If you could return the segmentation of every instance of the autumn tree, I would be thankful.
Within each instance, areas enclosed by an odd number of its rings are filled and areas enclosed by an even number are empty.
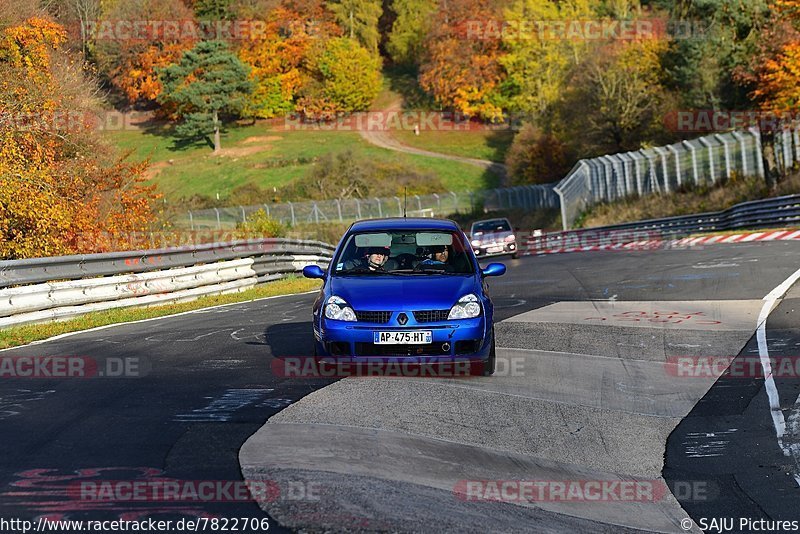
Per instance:
[[[302,91],[302,96],[298,103],[298,107],[307,116],[313,118],[328,118],[333,114],[367,110],[381,89],[380,66],[380,59],[348,37],[340,37],[327,40],[312,51],[308,59],[309,81]]]
[[[667,94],[662,82],[661,58],[668,44],[663,40],[654,39],[615,42],[598,49],[580,65],[579,69],[559,107],[560,115],[567,125],[566,137],[578,141],[581,154],[599,154],[620,152],[639,149],[644,142],[652,142],[655,136],[663,130],[664,103],[668,101]]]
[[[94,88],[89,80],[77,79],[83,72],[73,67],[77,60],[68,56],[64,49],[66,33],[61,26],[43,18],[33,18],[0,29],[0,121],[3,126],[0,130],[0,256],[10,259],[76,253],[108,251],[114,234],[148,230],[153,220],[155,194],[152,186],[144,186],[142,174],[145,165],[122,162],[95,134],[91,120]]]
[[[378,54],[378,46],[380,39],[378,25],[382,12],[381,0],[328,0],[327,5],[328,9],[334,14],[338,24],[344,30],[344,34],[357,41],[370,52],[374,54]]]
[[[746,90],[734,80],[733,73],[748,63],[758,44],[760,30],[767,22],[769,15],[768,0],[751,0],[744,2],[737,0],[707,0],[700,2],[689,0],[675,0],[670,10],[669,17],[673,24],[674,37],[664,58],[663,65],[670,88],[682,97],[682,106],[699,109],[738,109],[750,105]]]
[[[429,0],[395,0],[392,4],[392,9],[396,15],[386,46],[388,53],[396,64],[410,66],[418,64],[423,53],[423,42],[430,29],[433,18],[437,8],[436,3]]]
[[[748,64],[740,67],[735,73],[735,79],[749,91],[749,95],[760,109],[780,113],[797,110],[800,105],[800,0],[777,0],[772,3],[770,21],[761,29],[756,50]]]
[[[566,2],[551,0],[517,0],[504,12],[508,27],[502,41],[508,53],[499,59],[508,74],[508,84],[512,93],[509,105],[514,111],[529,114],[539,121],[545,120],[552,105],[559,100],[575,68],[587,55],[590,43],[585,39],[562,39],[540,34],[537,28],[530,25],[529,21],[545,21],[552,23],[596,19],[591,0],[577,0]]]
[[[181,28],[195,20],[193,12],[180,0],[135,0],[114,2],[109,12],[96,24],[94,33],[89,36],[94,42],[95,57],[99,71],[108,78],[110,82],[124,94],[129,103],[155,103],[162,89],[157,73],[158,69],[177,62],[184,51],[190,49],[195,43],[195,33],[182,30],[167,33],[162,25],[159,30],[153,25],[140,35],[133,35],[129,38],[126,32],[122,31],[118,21],[163,21],[180,24]]]
[[[433,96],[441,106],[471,116],[492,120],[501,118],[505,107],[503,86],[506,75],[500,61],[504,53],[501,41],[497,38],[484,38],[470,34],[469,19],[480,21],[496,21],[500,19],[502,2],[487,0],[449,0],[441,4],[424,43],[425,52],[420,67],[420,85]]]
[[[334,23],[332,15],[320,5],[315,7],[309,5],[309,11],[301,12],[281,6],[260,14],[265,18],[265,34],[251,35],[240,43],[238,55],[243,62],[251,67],[251,78],[255,84],[255,88],[247,103],[243,114],[250,117],[261,118],[270,118],[293,111],[300,91],[309,78],[306,69],[307,59],[311,50],[315,43],[341,34],[341,29]],[[248,16],[249,11],[244,11],[242,16]]]
[[[162,103],[174,105],[182,121],[175,129],[175,133],[181,138],[192,139],[213,137],[214,153],[221,151],[221,135],[222,123],[221,118],[225,115],[238,115],[243,110],[254,87],[249,77],[249,68],[231,51],[226,43],[219,41],[201,41],[191,50],[185,52],[178,63],[158,70],[159,78],[165,89],[158,99]]]

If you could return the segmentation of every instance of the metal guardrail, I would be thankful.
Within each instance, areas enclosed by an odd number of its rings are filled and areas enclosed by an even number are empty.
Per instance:
[[[322,242],[281,239],[258,239],[178,248],[5,261],[0,262],[0,327],[64,319],[106,309],[179,302],[205,296],[241,291],[260,283],[279,279],[302,270],[305,266],[314,264],[327,267],[335,247]]]
[[[269,263],[265,257],[284,258],[291,264],[291,256],[317,255],[330,257],[335,247],[322,242],[271,238],[269,239],[245,240],[222,243],[207,244],[184,247],[123,252],[0,261],[0,288],[58,280],[73,280],[90,277],[145,272],[248,257],[257,257],[256,265],[265,267]]]
[[[726,210],[689,215],[639,221],[606,226],[557,232],[527,238],[528,250],[533,251],[568,247],[576,244],[596,246],[621,245],[632,242],[679,238],[702,232],[791,227],[800,227],[800,194],[796,194],[741,203]]]

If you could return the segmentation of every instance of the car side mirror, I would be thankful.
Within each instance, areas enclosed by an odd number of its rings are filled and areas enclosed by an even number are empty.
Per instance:
[[[317,265],[310,265],[303,268],[303,276],[307,278],[314,279],[325,279],[325,272]]]
[[[506,266],[501,263],[491,263],[485,268],[481,271],[482,277],[501,276],[506,273]]]

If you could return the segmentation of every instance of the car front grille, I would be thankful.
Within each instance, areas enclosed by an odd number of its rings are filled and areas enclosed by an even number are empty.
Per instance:
[[[450,310],[423,310],[419,311],[415,311],[413,312],[416,323],[428,323],[435,322],[446,321],[449,315]]]
[[[370,323],[383,324],[388,323],[391,317],[392,312],[388,311],[356,311],[356,317],[359,322],[366,322]]]

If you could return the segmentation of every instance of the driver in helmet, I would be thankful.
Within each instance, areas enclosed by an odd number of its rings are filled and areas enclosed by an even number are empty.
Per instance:
[[[345,263],[345,270],[350,270],[367,269],[370,271],[385,271],[393,267],[389,261],[390,247],[369,247],[362,258],[356,258]]]
[[[448,264],[449,255],[450,256],[448,247],[444,245],[436,245],[428,247],[428,258],[419,263],[419,268],[431,267],[433,268],[444,269],[448,271],[453,268]]]

